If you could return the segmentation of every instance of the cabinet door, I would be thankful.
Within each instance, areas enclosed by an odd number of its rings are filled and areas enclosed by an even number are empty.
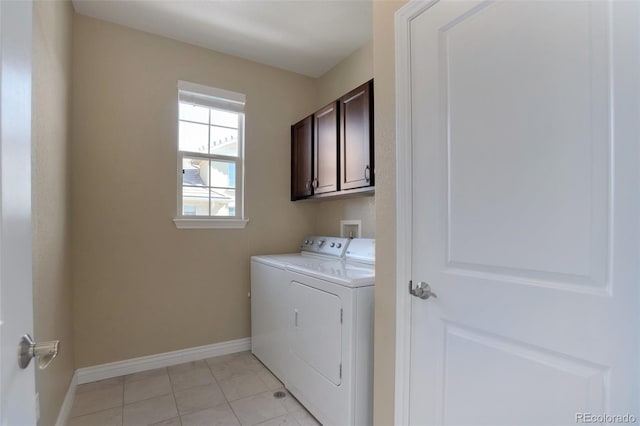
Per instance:
[[[365,187],[374,185],[373,162],[373,113],[372,80],[352,91],[340,99],[341,122],[340,161],[341,166],[340,171],[341,182],[340,186],[341,190]]]
[[[315,132],[314,147],[314,167],[313,192],[317,194],[338,191],[338,137],[339,131],[337,119],[338,119],[338,103],[335,102],[323,108],[314,114],[314,128]]]
[[[312,193],[313,137],[313,124],[312,115],[291,126],[291,154],[291,201],[310,196]]]

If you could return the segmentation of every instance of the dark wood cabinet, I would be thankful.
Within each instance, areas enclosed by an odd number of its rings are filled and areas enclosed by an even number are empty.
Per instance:
[[[312,195],[313,165],[313,116],[310,116],[291,126],[291,199],[292,201]]]
[[[348,93],[340,99],[341,120],[340,147],[340,189],[345,190],[366,187],[374,185],[373,127],[373,99],[372,80]]]
[[[310,199],[340,198],[374,194],[373,100],[373,81],[369,81],[308,117],[291,126],[291,200]]]
[[[314,114],[314,177],[312,184],[313,194],[320,194],[338,191],[338,103],[334,102],[321,109]]]

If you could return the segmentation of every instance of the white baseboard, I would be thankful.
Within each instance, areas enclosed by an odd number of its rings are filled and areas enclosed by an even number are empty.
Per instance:
[[[58,417],[56,421],[55,426],[66,426],[69,420],[75,397],[78,380],[78,372],[76,371],[73,375],[70,383],[65,397],[62,405],[60,409]]]
[[[139,372],[203,359],[237,352],[246,351],[251,349],[251,338],[244,338],[236,340],[158,354],[78,369],[74,378],[77,378],[76,384],[82,384]]]

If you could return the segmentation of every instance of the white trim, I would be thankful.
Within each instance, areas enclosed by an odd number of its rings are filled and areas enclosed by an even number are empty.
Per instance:
[[[243,104],[244,105],[246,101],[246,97],[244,94],[227,90],[212,87],[190,82],[179,80],[177,84],[178,90],[191,93],[198,95],[202,95]]]
[[[173,221],[178,229],[241,229],[245,228],[250,219],[220,219],[204,218],[200,219],[182,218],[175,218]]]
[[[244,108],[246,101],[246,96],[243,94],[222,89],[202,85],[184,81],[178,81],[178,87],[179,101],[193,104],[206,106],[210,108],[215,108],[233,111],[239,113],[244,113]]]
[[[396,341],[395,372],[394,419],[395,425],[408,425],[410,418],[411,337],[411,310],[412,302],[408,290],[408,286],[411,279],[412,251],[412,184],[411,91],[410,22],[439,0],[427,1],[413,0],[397,11],[395,15],[396,134],[396,277]]]
[[[360,238],[362,234],[362,221],[360,220],[341,220],[340,223],[340,228],[339,233],[341,237],[345,237]],[[356,225],[357,230],[356,235],[352,236],[346,235],[346,232],[345,225]]]
[[[61,407],[56,421],[55,426],[66,426],[70,417],[71,412],[75,398],[76,391],[78,382],[78,372],[76,371],[73,375],[66,394]]]
[[[182,81],[178,81],[178,102],[186,100],[185,96],[190,99],[196,104],[212,108],[219,108],[226,111],[235,111],[238,115],[238,152],[236,156],[229,156],[206,153],[199,153],[180,150],[180,136],[178,128],[177,140],[178,144],[177,159],[177,216],[174,221],[178,229],[244,228],[249,219],[245,219],[244,203],[245,189],[245,174],[244,170],[245,158],[245,133],[244,128],[245,120],[244,107],[245,95],[238,93]],[[215,216],[203,216],[199,218],[209,222],[187,222],[182,219],[192,220],[191,216],[187,218],[182,217],[183,209],[183,160],[184,156],[229,162],[234,162],[236,171],[234,184],[235,192],[235,216],[223,219]],[[209,209],[211,206],[211,199],[209,199]],[[178,123],[182,120],[178,116]],[[191,89],[194,92],[186,92]]]
[[[77,372],[77,383],[82,384],[125,375],[158,368],[166,367],[174,365],[218,356],[233,353],[250,350],[251,348],[251,337],[180,350],[126,360],[78,369]]]

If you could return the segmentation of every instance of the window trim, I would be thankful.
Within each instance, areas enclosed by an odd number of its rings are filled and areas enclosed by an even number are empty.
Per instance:
[[[173,219],[173,221],[177,229],[244,229],[249,221],[249,219],[238,219],[234,218],[230,219],[213,219],[204,217],[199,219],[182,217]]]
[[[179,113],[176,120],[177,128],[176,142],[177,164],[177,199],[176,216],[173,221],[177,229],[244,229],[249,221],[245,216],[244,208],[245,182],[244,166],[245,154],[245,135],[244,128],[245,118],[244,107],[246,96],[242,94],[225,90],[184,81],[178,81],[178,109],[181,102],[187,102],[209,108],[235,112],[239,114],[238,132],[238,139],[239,143],[237,156],[233,156],[185,151],[180,150],[179,141]],[[183,214],[183,178],[182,173],[184,157],[193,157],[211,160],[216,160],[235,163],[236,177],[235,187],[236,195],[234,216],[192,216]]]

